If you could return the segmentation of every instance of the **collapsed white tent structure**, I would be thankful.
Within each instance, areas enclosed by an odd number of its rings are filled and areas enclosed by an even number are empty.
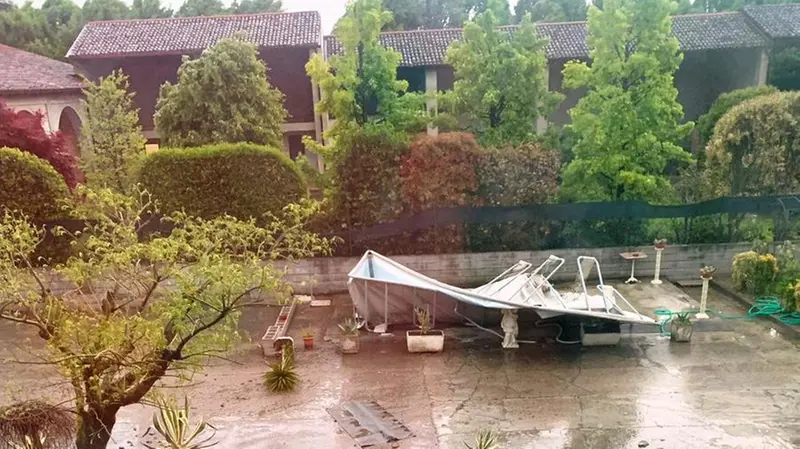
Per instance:
[[[576,318],[608,320],[624,323],[656,324],[655,320],[641,314],[612,286],[604,284],[598,261],[594,257],[578,256],[579,287],[572,292],[561,294],[551,283],[551,278],[565,263],[564,259],[552,255],[538,267],[521,260],[487,283],[476,288],[459,288],[425,276],[373,251],[367,251],[349,274],[348,286],[357,314],[369,324],[385,327],[392,324],[414,324],[416,307],[427,309],[434,322],[474,322],[469,313],[477,308],[507,310],[533,310],[542,320],[568,314]],[[592,269],[596,270],[598,283],[593,293],[587,288],[586,281]]]

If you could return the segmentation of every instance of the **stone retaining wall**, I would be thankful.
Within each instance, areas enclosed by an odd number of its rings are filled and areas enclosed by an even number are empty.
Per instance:
[[[550,251],[530,251],[406,256],[392,257],[398,262],[414,270],[446,283],[463,286],[478,285],[491,279],[519,260],[525,260],[537,266],[552,253],[567,260],[566,264],[556,273],[555,280],[573,280],[577,273],[576,258],[581,255],[592,256],[599,260],[604,278],[628,278],[631,268],[630,263],[619,256],[620,252],[637,251],[646,253],[648,258],[636,262],[636,276],[641,280],[648,280],[653,277],[655,262],[655,252],[652,246],[586,249],[558,249]],[[753,244],[745,243],[667,246],[662,255],[662,277],[670,279],[682,279],[699,278],[699,269],[705,265],[714,265],[720,275],[730,274],[732,257],[737,253],[749,250]],[[347,274],[356,264],[359,258],[315,258],[301,260],[288,265],[286,278],[295,288],[298,293],[307,294],[336,293],[346,291]],[[312,278],[317,280],[313,284],[309,282]]]

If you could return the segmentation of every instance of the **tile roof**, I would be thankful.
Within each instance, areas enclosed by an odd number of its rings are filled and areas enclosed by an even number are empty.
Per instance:
[[[0,43],[0,94],[12,94],[78,91],[83,87],[82,81],[76,73],[72,65],[4,45]]]
[[[754,27],[748,24],[746,17],[740,12],[686,15],[673,17],[673,32],[678,39],[682,50],[689,51],[734,48],[744,48],[763,47],[769,45],[768,39]],[[430,66],[443,64],[447,47],[454,41],[462,37],[462,29],[438,29],[436,30],[418,30],[382,33],[381,40],[383,44],[400,52],[403,56],[400,66]],[[547,23],[536,23],[537,30],[543,35],[549,38],[547,53],[549,59],[587,58],[589,54],[587,42],[587,22]],[[342,50],[339,42],[332,36],[325,36],[325,56],[335,55]]]
[[[735,48],[743,48],[764,47],[770,44],[769,39],[756,28],[750,25],[745,15],[740,12],[724,12],[722,13],[698,14],[674,16],[672,26],[673,32],[679,41],[681,50],[688,51]]]
[[[748,16],[769,36],[774,39],[789,38],[796,38],[800,37],[800,4],[776,4],[772,5],[749,6],[744,8],[744,13]]]
[[[178,54],[201,51],[211,46],[222,38],[229,37],[240,31],[246,31],[248,40],[260,47],[316,47],[320,45],[321,19],[317,11],[287,13],[268,13],[244,15],[191,17],[90,22],[83,29],[67,53],[67,58],[82,58],[158,54]]]

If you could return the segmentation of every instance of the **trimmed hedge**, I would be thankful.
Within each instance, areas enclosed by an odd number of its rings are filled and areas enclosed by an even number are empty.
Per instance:
[[[204,218],[211,218],[226,214],[242,219],[251,218],[261,219],[265,213],[278,213],[286,204],[295,203],[307,195],[307,188],[296,165],[283,153],[275,149],[248,143],[224,143],[193,148],[179,149],[163,149],[146,156],[139,173],[139,181],[159,202],[160,210],[166,213],[183,210],[188,214]]]
[[[733,107],[753,98],[778,92],[775,87],[768,85],[763,85],[744,88],[721,94],[711,105],[708,112],[699,117],[697,122],[696,129],[701,140],[701,144],[704,146],[710,141],[713,134],[716,123]]]
[[[712,138],[706,150],[706,163],[704,178],[707,197],[790,194],[800,191],[800,96],[800,92],[779,92],[750,99],[732,108],[718,121]]]
[[[69,197],[69,191],[63,177],[57,172],[49,162],[34,155],[14,148],[2,147],[0,151],[0,208],[4,208],[21,211],[35,221],[39,222],[63,218],[64,214],[60,210],[59,202]]]

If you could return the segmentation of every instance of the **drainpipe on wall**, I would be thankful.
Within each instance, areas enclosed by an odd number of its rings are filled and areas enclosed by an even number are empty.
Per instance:
[[[769,61],[769,50],[766,48],[762,48],[760,52],[758,72],[757,74],[756,85],[759,86],[767,84]]]
[[[426,101],[426,107],[428,114],[432,117],[438,115],[438,104],[436,96],[438,92],[438,70],[434,67],[426,67],[425,72],[425,85],[427,98]],[[429,123],[427,132],[429,136],[434,136],[438,135],[438,128]]]

